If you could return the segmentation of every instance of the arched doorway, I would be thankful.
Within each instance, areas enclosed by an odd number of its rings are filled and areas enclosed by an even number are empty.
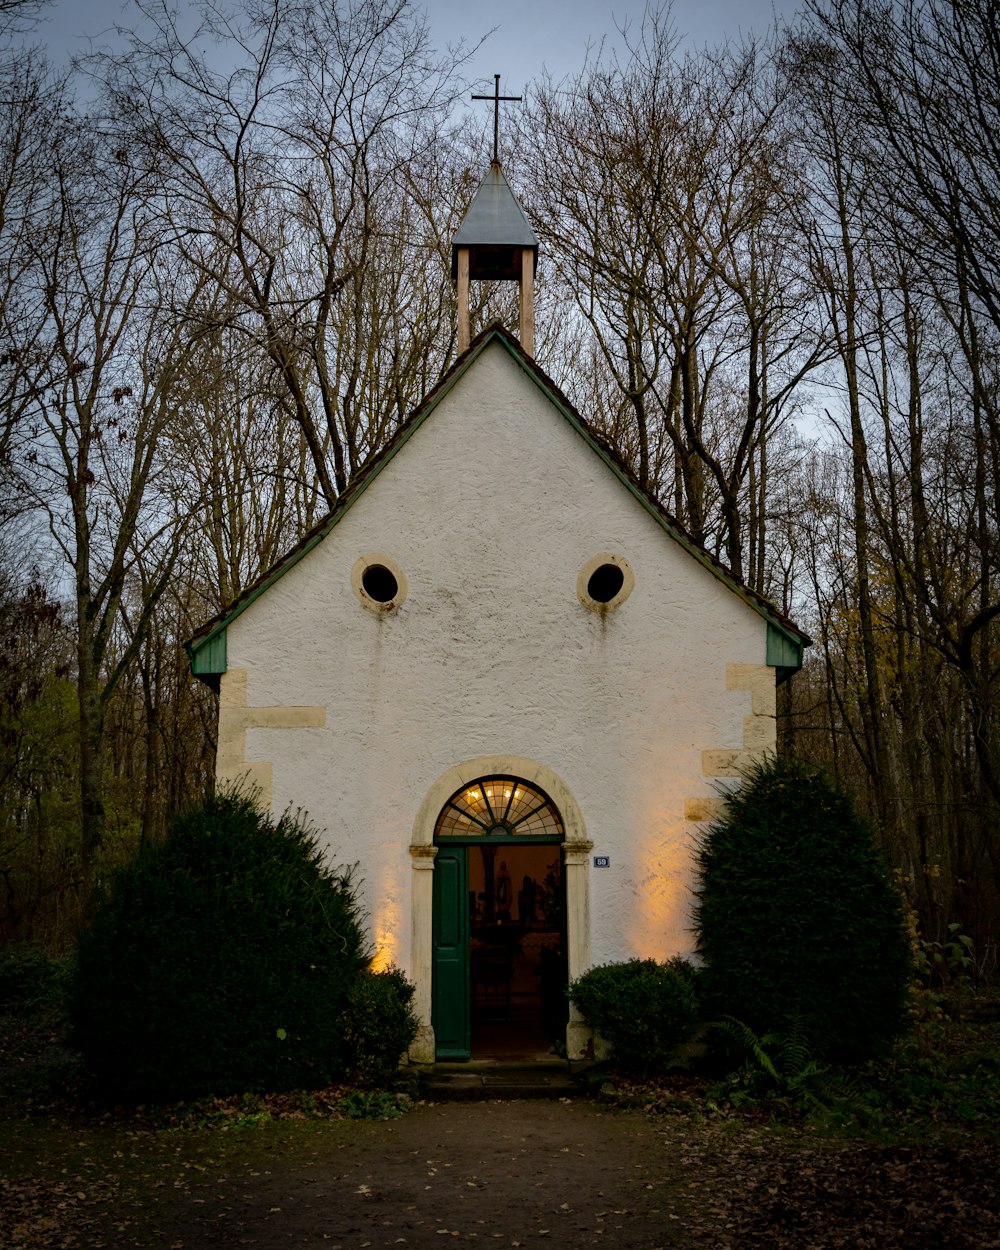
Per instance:
[[[411,941],[407,970],[415,986],[413,1005],[419,1022],[417,1036],[408,1052],[412,1063],[433,1064],[438,1054],[433,1019],[434,948],[434,893],[441,884],[436,861],[441,848],[434,837],[440,815],[449,798],[482,777],[518,777],[549,797],[560,817],[566,835],[561,850],[566,908],[566,940],[569,981],[579,977],[590,965],[590,925],[588,869],[592,847],[582,811],[574,795],[561,776],[543,762],[519,755],[502,754],[470,758],[447,769],[428,788],[415,815],[409,851],[411,859]],[[577,1059],[586,1055],[591,1033],[572,1003],[564,1040],[568,1058]],[[443,860],[440,878],[450,871],[444,864],[450,863],[452,871],[462,865],[453,858]],[[467,883],[462,883],[462,893],[468,898]]]
[[[434,868],[432,1018],[438,1059],[521,1056],[546,1052],[564,1045],[566,1028],[567,938],[565,877],[562,854],[565,832],[562,816],[551,797],[537,785],[515,774],[490,774],[471,779],[445,801],[435,823],[433,841],[437,849]]]

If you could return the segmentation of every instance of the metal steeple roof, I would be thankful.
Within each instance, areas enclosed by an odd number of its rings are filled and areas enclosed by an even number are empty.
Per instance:
[[[453,238],[452,259],[452,276],[457,274],[457,248],[466,247],[471,251],[477,249],[514,248],[530,250],[537,260],[538,241],[521,207],[507,183],[498,162],[492,162]]]

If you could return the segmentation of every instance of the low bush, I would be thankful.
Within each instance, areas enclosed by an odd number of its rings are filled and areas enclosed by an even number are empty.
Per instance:
[[[649,959],[607,964],[590,969],[569,986],[568,994],[586,1020],[612,1046],[614,1060],[625,1069],[646,1075],[665,1070],[677,1046],[689,1036],[698,1018],[698,1006],[694,968],[681,958],[675,958],[663,963]]]
[[[64,961],[54,960],[43,951],[32,947],[15,946],[0,951],[0,1010],[28,1010],[46,1006],[57,1006],[61,1002],[65,979]]]
[[[344,1027],[352,992],[367,959],[350,874],[327,867],[312,830],[288,813],[275,823],[243,795],[215,796],[175,821],[164,844],[144,848],[133,863],[119,872],[99,899],[79,944],[71,1002],[74,1040],[102,1084],[118,1096],[148,1100],[318,1087],[345,1075],[351,1058]]]
[[[396,1118],[403,1114],[404,1105],[397,1096],[386,1090],[357,1090],[350,1091],[338,1104],[338,1111],[350,1119],[380,1120]]]
[[[356,1081],[363,1085],[376,1086],[389,1082],[397,1072],[401,1059],[416,1035],[418,1023],[410,1005],[415,989],[399,969],[391,968],[379,972],[365,971],[357,978],[349,996],[345,1028],[345,1059],[348,1070]]]

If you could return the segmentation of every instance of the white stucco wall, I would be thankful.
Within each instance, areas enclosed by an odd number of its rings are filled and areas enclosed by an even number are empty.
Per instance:
[[[685,801],[716,792],[702,771],[703,750],[742,747],[751,694],[727,688],[727,666],[764,664],[766,629],[764,620],[671,539],[497,343],[489,347],[320,545],[228,626],[228,666],[246,670],[250,706],[317,705],[327,710],[321,727],[247,729],[246,759],[272,761],[273,809],[302,808],[326,831],[335,861],[360,864],[364,902],[383,953],[410,971],[411,837],[417,812],[431,784],[453,765],[473,757],[507,754],[535,759],[561,777],[579,806],[594,853],[611,857],[609,869],[588,869],[593,964],[640,955],[663,957],[690,951],[691,850],[698,828],[685,819]],[[580,567],[601,551],[626,557],[635,575],[634,591],[619,608],[603,617],[582,607],[575,590]],[[362,552],[389,554],[406,574],[409,595],[394,614],[365,610],[351,588],[351,570]]]

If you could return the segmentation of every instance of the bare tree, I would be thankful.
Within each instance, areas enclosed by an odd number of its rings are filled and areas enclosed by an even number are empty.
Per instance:
[[[74,825],[77,740],[72,705],[72,636],[60,604],[47,589],[39,568],[19,568],[20,548],[0,549],[0,941],[47,940],[54,936],[63,899],[76,878]]]
[[[43,520],[70,577],[76,629],[76,677],[80,726],[81,848],[85,874],[91,868],[104,831],[104,720],[106,709],[139,641],[124,649],[108,668],[127,579],[138,556],[157,547],[164,553],[155,578],[147,587],[141,615],[147,618],[169,581],[179,535],[174,501],[164,491],[158,443],[174,414],[177,381],[184,369],[187,347],[184,333],[157,316],[173,299],[146,203],[146,174],[136,170],[126,148],[108,146],[89,122],[68,128],[48,154],[55,178],[44,221],[32,237],[32,261],[20,284],[44,304],[44,320],[32,342],[18,344],[18,354],[34,362],[28,407],[12,441],[12,460],[23,496]]]
[[[696,538],[717,550],[738,575],[764,587],[768,440],[795,408],[797,390],[826,349],[813,321],[811,292],[795,259],[798,249],[787,201],[801,194],[799,173],[790,166],[784,103],[769,55],[756,48],[680,61],[670,37],[666,10],[647,15],[625,62],[591,67],[567,84],[541,90],[532,128],[546,133],[535,172],[541,203],[536,219],[618,391],[618,405],[611,409],[608,433],[630,454],[641,482],[661,495]]]
[[[149,168],[157,172],[163,223],[187,265],[220,288],[228,329],[245,336],[269,366],[269,389],[300,428],[322,496],[331,506],[355,470],[422,395],[431,359],[441,367],[449,340],[440,291],[449,283],[444,260],[407,195],[408,170],[432,159],[447,135],[447,109],[455,98],[457,58],[433,58],[425,21],[407,0],[318,0],[304,5],[281,0],[237,18],[205,4],[198,32],[184,35],[171,8],[151,2],[139,6],[156,30],[148,41],[134,37],[127,56],[105,67],[120,107],[144,140]],[[231,72],[215,69],[229,57],[237,58]]]
[[[0,0],[0,38],[11,38],[34,28],[46,4],[46,0]]]
[[[1000,548],[997,543],[997,323],[994,316],[995,257],[988,250],[997,219],[991,189],[998,184],[995,87],[987,87],[995,60],[981,5],[875,4],[860,0],[814,5],[812,18],[790,37],[785,52],[813,193],[805,207],[814,279],[837,345],[837,363],[827,373],[831,411],[846,470],[836,499],[824,505],[839,517],[836,544],[825,562],[811,548],[829,697],[826,717],[840,769],[854,776],[896,865],[905,870],[926,931],[937,934],[957,914],[987,942],[994,942],[1000,859],[996,840],[999,671],[996,664]],[[815,494],[803,515],[823,515],[824,501]]]
[[[923,596],[939,645],[963,677],[972,709],[976,751],[984,781],[996,802],[1000,802],[1000,738],[997,715],[998,678],[992,658],[996,623],[1000,618],[1000,555],[995,520],[1000,480],[1000,412],[995,361],[1000,333],[1000,150],[1000,44],[993,6],[982,0],[907,2],[888,8],[859,0],[837,0],[813,7],[821,38],[847,68],[839,81],[841,99],[849,95],[858,119],[856,157],[880,181],[883,213],[951,328],[954,345],[964,358],[966,399],[975,499],[964,537],[978,553],[979,566],[960,601],[943,602],[927,565],[914,567],[913,590]]]
[[[5,487],[0,505],[0,523],[10,519],[20,502],[10,470],[11,444],[31,404],[33,379],[39,365],[40,329],[46,315],[44,296],[38,284],[30,281],[27,274],[34,264],[35,240],[48,228],[52,189],[51,147],[62,129],[66,88],[37,53],[27,51],[21,57],[11,52],[0,60],[0,342],[0,481]]]
[[[877,816],[881,828],[891,825],[892,767],[885,729],[881,658],[877,640],[872,585],[872,545],[868,483],[869,455],[861,376],[864,337],[870,327],[864,263],[871,224],[870,207],[875,198],[869,174],[857,154],[857,113],[850,99],[837,89],[843,66],[841,59],[808,40],[793,44],[785,72],[796,85],[800,140],[812,173],[813,194],[804,206],[803,233],[809,240],[809,266],[837,352],[846,418],[842,437],[850,456],[851,503],[850,550],[854,570],[853,599],[856,605],[861,672],[860,722],[855,743],[879,797]]]

